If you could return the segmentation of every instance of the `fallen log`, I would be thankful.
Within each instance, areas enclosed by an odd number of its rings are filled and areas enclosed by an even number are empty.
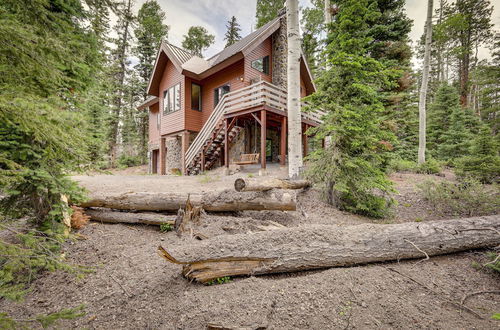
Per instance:
[[[186,246],[174,247],[168,252],[160,246],[159,254],[170,262],[184,265],[182,273],[186,278],[204,283],[223,276],[252,275],[287,272],[371,263],[376,262],[426,257],[478,248],[500,245],[500,215],[482,217],[415,223],[391,224],[386,225],[366,224],[344,227],[321,225],[280,229],[249,234],[239,234],[227,236],[218,236]]]
[[[285,180],[276,178],[263,181],[253,180],[242,178],[236,179],[234,184],[235,190],[239,192],[246,191],[266,191],[274,189],[300,189],[309,187],[312,184],[306,180]]]
[[[86,209],[85,212],[86,215],[90,216],[90,220],[108,223],[120,223],[141,224],[154,225],[169,224],[173,225],[175,222],[175,215],[167,215],[155,213],[142,213],[122,212],[107,210],[90,209]]]
[[[256,210],[276,210],[287,211],[296,209],[296,196],[294,192],[290,191],[280,191],[258,192],[238,193],[231,190],[221,191],[221,192],[202,194],[189,194],[192,205],[196,207],[202,207],[205,211],[218,212],[233,211]],[[161,211],[169,211],[176,212],[185,205],[188,198],[188,193],[154,193],[139,192],[135,193],[115,194],[102,194],[92,196],[90,200],[79,205],[82,207],[98,207],[122,210]]]

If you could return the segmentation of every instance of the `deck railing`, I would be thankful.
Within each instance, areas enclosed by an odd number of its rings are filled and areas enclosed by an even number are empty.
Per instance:
[[[265,105],[278,110],[286,111],[287,107],[287,94],[285,90],[266,81],[262,81],[244,88],[228,93],[223,96],[194,140],[189,147],[186,154],[186,166],[190,165],[205,144],[210,135],[221,121],[224,115],[242,110],[249,109]],[[322,123],[321,117],[325,114],[321,111],[317,110],[313,112],[302,112],[302,118],[315,122]]]

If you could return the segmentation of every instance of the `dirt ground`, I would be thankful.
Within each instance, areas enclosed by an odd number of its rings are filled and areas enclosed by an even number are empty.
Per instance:
[[[111,225],[92,222],[79,232],[88,239],[74,241],[66,244],[65,251],[69,262],[89,267],[92,271],[79,280],[72,274],[58,272],[45,274],[33,283],[33,290],[21,304],[0,300],[0,310],[10,313],[17,318],[27,318],[39,313],[46,313],[84,304],[87,315],[78,319],[58,322],[58,328],[122,329],[204,329],[209,322],[233,327],[264,326],[273,329],[500,329],[500,321],[492,320],[490,315],[500,312],[500,295],[480,294],[467,299],[465,304],[471,311],[460,308],[461,299],[472,292],[500,290],[500,275],[474,265],[486,263],[485,251],[472,251],[437,257],[424,261],[405,261],[268,276],[232,278],[230,283],[207,286],[189,282],[181,276],[181,266],[168,263],[156,253],[158,245],[189,244],[191,239],[185,237],[179,238],[174,232],[162,233],[154,226]],[[299,194],[299,210],[292,212],[245,212],[223,215],[204,215],[198,231],[208,237],[254,232],[274,223],[289,227],[317,224],[347,225],[374,221],[369,219],[342,212],[322,202],[318,191],[313,189]],[[236,176],[254,176],[254,168],[229,176],[222,176],[218,171],[199,177],[154,176],[124,173],[76,177],[89,191],[110,192],[139,191],[208,191],[230,189]],[[394,174],[392,178],[399,192],[395,197],[400,201],[394,218],[386,221],[395,222],[441,219],[418,193],[414,185],[430,177],[440,180],[448,178],[411,174]],[[277,177],[281,173],[279,168],[272,168],[268,171]]]

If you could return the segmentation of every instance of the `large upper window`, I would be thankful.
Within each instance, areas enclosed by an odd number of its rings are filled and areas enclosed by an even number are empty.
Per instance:
[[[191,109],[200,111],[202,110],[201,87],[200,85],[193,83],[192,82],[191,89]]]
[[[180,93],[180,83],[175,85],[164,91],[163,97],[163,101],[164,113],[165,114],[180,110],[181,106]]]
[[[226,84],[215,89],[214,92],[214,107],[217,105],[224,95],[230,92],[230,85],[228,84]]]
[[[260,58],[251,62],[251,67],[257,70],[266,74],[269,74],[269,56],[265,56],[265,57]]]

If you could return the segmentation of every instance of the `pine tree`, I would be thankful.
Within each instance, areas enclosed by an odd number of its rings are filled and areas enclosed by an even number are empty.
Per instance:
[[[126,79],[129,69],[129,61],[128,57],[130,48],[131,36],[131,25],[135,18],[132,13],[132,0],[125,0],[121,4],[119,13],[120,13],[119,19],[116,25],[115,29],[118,36],[114,41],[115,47],[112,52],[112,56],[111,77],[113,94],[112,101],[112,105],[109,118],[109,128],[108,137],[110,160],[109,165],[115,168],[118,155],[121,134],[120,133],[120,121],[123,114],[124,95],[125,89]]]
[[[328,200],[342,209],[371,216],[378,217],[385,215],[392,200],[383,195],[392,189],[391,183],[386,176],[385,170],[394,138],[394,134],[383,125],[382,115],[385,110],[379,90],[395,87],[397,75],[391,70],[387,70],[381,62],[369,56],[369,48],[373,40],[367,33],[380,13],[375,3],[367,0],[344,0],[339,2],[339,10],[328,37],[328,45],[325,52],[328,59],[329,70],[321,75],[317,83],[318,91],[309,98],[312,108],[320,108],[328,112],[324,123],[315,130],[317,140],[331,135],[332,143],[325,150],[321,149],[310,155],[311,165],[308,175],[317,182],[323,183]]]
[[[324,0],[312,0],[312,7],[307,7],[302,10],[301,24],[302,34],[302,49],[312,72],[316,72],[318,67],[320,46],[322,44],[321,35],[324,29]]]
[[[455,106],[452,110],[450,118],[450,124],[448,129],[442,136],[442,142],[438,147],[437,154],[437,158],[449,161],[459,157],[469,155],[471,143],[470,143],[472,135],[466,126],[466,114],[462,108]]]
[[[162,39],[167,38],[168,34],[169,26],[164,24],[165,14],[156,0],[147,0],[141,7],[137,16],[137,25],[134,31],[137,43],[132,52],[138,57],[139,63],[134,67],[140,79],[136,80],[137,85],[128,91],[137,89],[143,100],[147,99],[147,86],[152,72],[157,50]],[[136,114],[138,132],[131,132],[128,134],[137,133],[139,137],[138,145],[139,149],[139,155],[144,163],[147,157],[147,143],[148,125],[149,119],[147,111],[143,111]]]
[[[208,32],[204,27],[198,26],[193,26],[189,28],[187,35],[185,35],[182,43],[182,47],[187,50],[191,52],[191,53],[200,57],[203,57],[202,53],[214,42],[215,36],[208,33]]]
[[[261,27],[272,20],[277,17],[280,9],[284,7],[285,0],[257,0],[256,11],[256,29]]]
[[[230,21],[228,21],[228,25],[226,26],[227,30],[224,39],[226,43],[225,47],[227,48],[241,39],[241,37],[239,33],[241,30],[240,25],[237,23],[235,15],[234,17],[233,15]]]
[[[429,154],[435,158],[440,159],[438,149],[440,145],[444,143],[444,135],[449,129],[451,125],[451,114],[455,108],[459,108],[459,97],[456,88],[446,83],[442,83],[436,93],[433,101],[429,106],[428,110],[427,149]]]

